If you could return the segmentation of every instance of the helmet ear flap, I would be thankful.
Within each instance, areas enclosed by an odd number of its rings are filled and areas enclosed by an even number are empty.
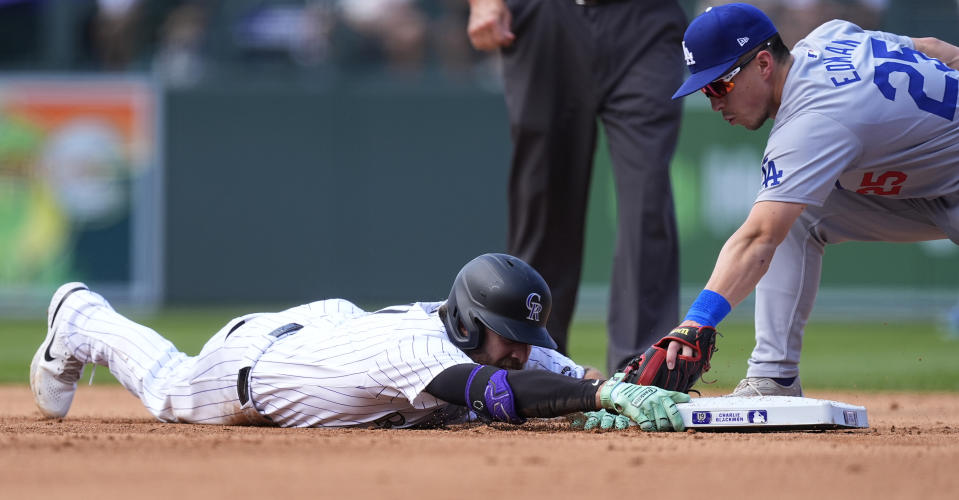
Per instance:
[[[455,299],[451,299],[446,305],[444,323],[448,335],[460,349],[467,350],[471,350],[476,348],[482,343],[482,336],[484,329],[480,320],[467,312],[466,317],[462,314],[463,310],[456,306]]]
[[[470,314],[470,317],[464,321],[464,327],[467,331],[467,342],[466,340],[467,349],[473,349],[478,348],[481,344],[483,335],[485,330],[485,326],[480,319]]]

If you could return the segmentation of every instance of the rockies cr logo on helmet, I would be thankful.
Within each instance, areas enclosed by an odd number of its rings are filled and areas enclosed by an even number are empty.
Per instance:
[[[527,319],[538,322],[540,321],[540,314],[542,310],[542,306],[540,302],[541,298],[539,294],[534,292],[528,295],[526,301],[526,306],[529,311],[529,316],[528,314]]]

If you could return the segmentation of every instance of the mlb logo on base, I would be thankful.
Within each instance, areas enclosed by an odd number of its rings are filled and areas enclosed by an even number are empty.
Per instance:
[[[764,424],[768,422],[767,414],[767,410],[753,410],[748,413],[748,422],[756,424]]]

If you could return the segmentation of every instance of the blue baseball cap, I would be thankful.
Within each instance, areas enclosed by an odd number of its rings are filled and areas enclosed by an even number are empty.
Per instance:
[[[684,56],[691,75],[671,98],[676,99],[697,91],[730,71],[738,59],[778,32],[770,19],[759,8],[743,3],[732,3],[709,8],[692,21],[685,32],[683,42]]]

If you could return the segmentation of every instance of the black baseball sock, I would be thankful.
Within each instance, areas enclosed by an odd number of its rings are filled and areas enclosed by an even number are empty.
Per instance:
[[[783,386],[788,386],[792,384],[795,380],[797,378],[794,376],[795,377],[781,378],[772,378],[775,382]]]

